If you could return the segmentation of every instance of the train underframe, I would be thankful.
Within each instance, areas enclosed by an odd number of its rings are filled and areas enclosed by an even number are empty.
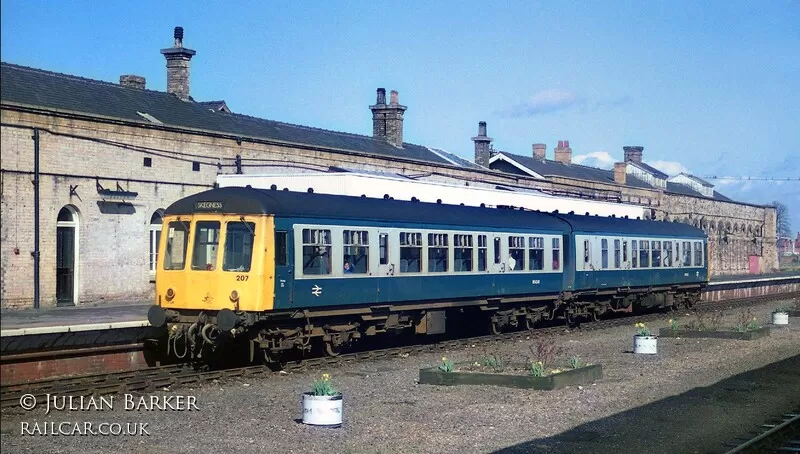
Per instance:
[[[168,327],[167,355],[184,360],[208,360],[225,345],[249,345],[249,362],[260,358],[269,363],[279,363],[289,355],[306,355],[319,348],[328,355],[336,356],[361,339],[388,333],[411,333],[419,335],[442,335],[448,332],[448,324],[481,323],[490,333],[497,334],[508,330],[533,329],[540,323],[561,320],[571,326],[586,320],[597,320],[608,313],[632,313],[638,310],[664,308],[689,308],[700,300],[701,284],[670,287],[571,292],[531,297],[513,297],[451,302],[436,302],[364,307],[257,313],[246,312],[238,313],[225,309],[217,312],[164,310],[157,306],[152,307],[149,317],[152,325]]]

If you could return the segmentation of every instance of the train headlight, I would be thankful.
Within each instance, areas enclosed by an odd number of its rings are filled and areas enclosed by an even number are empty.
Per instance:
[[[169,288],[166,293],[166,296],[167,300],[171,300],[174,298],[175,294],[174,290],[171,288]]]
[[[230,297],[231,301],[236,301],[240,298],[239,297],[238,291],[235,290],[231,292]]]

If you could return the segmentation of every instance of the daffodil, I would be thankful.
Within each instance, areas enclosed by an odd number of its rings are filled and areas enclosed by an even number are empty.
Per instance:
[[[330,375],[327,373],[326,373],[322,375],[322,379],[326,381],[328,381],[330,379]]]

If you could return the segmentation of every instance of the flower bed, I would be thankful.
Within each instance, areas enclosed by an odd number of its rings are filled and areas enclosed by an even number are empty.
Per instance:
[[[602,378],[602,366],[598,364],[588,365],[572,369],[555,371],[540,377],[533,376],[530,369],[527,365],[519,363],[509,364],[500,371],[474,363],[459,363],[454,365],[451,371],[446,371],[439,367],[424,368],[419,371],[419,383],[424,384],[449,386],[466,385],[488,385],[541,390],[553,390],[575,385],[591,383]]]

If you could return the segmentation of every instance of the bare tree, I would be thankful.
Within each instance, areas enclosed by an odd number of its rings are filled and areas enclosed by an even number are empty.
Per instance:
[[[776,208],[776,226],[777,234],[778,238],[791,237],[791,230],[790,215],[787,206],[780,202],[775,201],[771,204]]]

